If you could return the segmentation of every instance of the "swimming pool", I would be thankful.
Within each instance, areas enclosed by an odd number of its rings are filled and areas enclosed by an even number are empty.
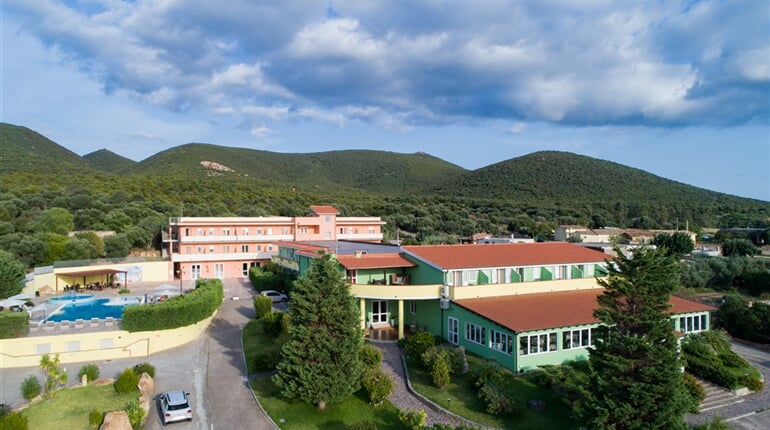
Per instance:
[[[123,310],[126,306],[138,304],[142,301],[142,297],[128,296],[124,296],[112,298],[80,297],[73,300],[72,297],[62,296],[47,300],[51,303],[67,304],[48,316],[45,320],[58,322],[67,320],[74,321],[78,319],[87,320],[94,318],[103,319],[109,317],[118,319],[122,318]]]

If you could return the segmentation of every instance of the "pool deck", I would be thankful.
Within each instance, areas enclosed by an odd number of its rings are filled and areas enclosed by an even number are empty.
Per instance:
[[[88,320],[81,320],[65,322],[52,322],[42,323],[31,321],[28,337],[43,336],[83,333],[120,330],[120,319],[90,319]],[[95,296],[97,298],[103,298],[118,299],[122,297],[132,297],[157,296],[160,291],[156,288],[161,285],[172,285],[168,282],[163,282],[145,283],[137,282],[132,284],[128,287],[130,293],[122,294],[118,294],[119,289],[110,289],[99,291],[88,291],[80,294],[86,294]],[[65,297],[69,295],[69,292],[62,292],[59,294],[51,296],[35,297],[30,300],[35,306],[46,303],[50,299],[54,297]],[[191,291],[189,288],[183,288],[184,293]],[[188,286],[192,283],[188,280]]]

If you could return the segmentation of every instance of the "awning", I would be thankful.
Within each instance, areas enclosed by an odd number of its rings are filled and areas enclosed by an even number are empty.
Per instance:
[[[67,277],[82,277],[103,275],[123,273],[127,273],[127,270],[111,269],[100,269],[96,270],[82,271],[75,272],[57,273],[56,276]]]

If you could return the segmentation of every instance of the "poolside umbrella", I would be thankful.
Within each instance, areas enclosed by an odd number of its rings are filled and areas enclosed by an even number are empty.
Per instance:
[[[8,308],[12,307],[25,305],[25,302],[20,300],[9,298],[4,300],[0,301],[0,307]]]
[[[151,294],[158,296],[160,296],[164,295],[169,296],[180,295],[178,289],[165,289],[163,290],[155,291]]]
[[[31,299],[35,297],[33,294],[21,293],[13,296],[9,297],[9,299],[22,300],[26,300]]]
[[[172,285],[166,284],[162,284],[155,287],[154,290],[171,290],[176,289],[179,288]]]

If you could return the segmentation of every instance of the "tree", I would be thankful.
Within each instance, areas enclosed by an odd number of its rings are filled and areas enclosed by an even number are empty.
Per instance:
[[[65,384],[67,380],[67,375],[66,370],[60,366],[60,358],[58,354],[51,356],[47,353],[42,356],[39,366],[44,375],[44,392],[46,396],[50,396],[57,389]]]
[[[678,284],[678,267],[675,259],[659,249],[641,247],[634,250],[633,256],[626,256],[616,247],[617,256],[609,267],[609,277],[598,281],[606,289],[598,298],[599,307],[593,313],[603,323],[597,330],[594,348],[590,350],[588,393],[580,411],[583,424],[592,429],[687,429],[682,417],[688,410],[688,394],[681,378],[677,345],[668,314],[670,296]]]
[[[74,217],[68,210],[60,207],[54,207],[41,213],[34,224],[33,229],[38,232],[44,232],[55,233],[65,235],[74,228]]]
[[[688,234],[681,232],[676,232],[672,234],[666,233],[656,234],[652,241],[652,244],[666,249],[669,255],[673,255],[679,257],[690,253],[694,248],[694,243]]]
[[[122,233],[116,234],[104,237],[105,256],[109,258],[124,257],[130,253],[130,244],[126,235]]]
[[[23,289],[22,280],[24,279],[26,271],[26,267],[24,264],[17,260],[15,256],[9,252],[0,250],[0,297],[6,298],[19,293]]]
[[[363,333],[359,327],[360,316],[356,300],[350,293],[344,274],[339,270],[337,261],[327,255],[314,260],[305,276],[296,281],[289,312],[288,338],[282,349],[280,362],[273,380],[284,396],[317,405],[319,409],[324,409],[327,402],[336,402],[348,397],[359,388],[363,365],[358,354],[363,342]]]
[[[724,257],[737,256],[747,256],[759,254],[760,250],[748,239],[728,239],[722,245],[722,253]]]

